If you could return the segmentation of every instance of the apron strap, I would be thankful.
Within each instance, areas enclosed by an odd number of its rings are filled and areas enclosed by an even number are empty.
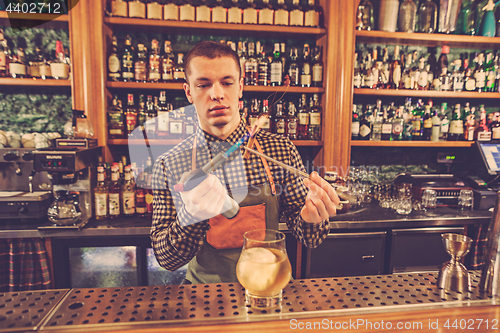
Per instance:
[[[277,195],[276,194],[275,184],[267,162],[263,157],[260,157],[264,166],[264,168],[270,184],[272,193],[273,195]],[[264,154],[260,145],[257,140],[256,138],[254,143],[257,149],[261,154]]]
[[[197,137],[195,134],[193,142],[192,154],[192,158],[191,171],[194,171],[196,168],[196,153],[197,147],[196,149],[197,143]]]

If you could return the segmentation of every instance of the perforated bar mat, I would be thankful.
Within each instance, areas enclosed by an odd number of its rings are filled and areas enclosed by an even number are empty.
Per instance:
[[[255,310],[246,306],[244,299],[244,290],[239,283],[121,288],[72,289],[40,329],[46,331],[64,329],[122,329],[139,325],[146,327],[177,325],[203,325],[228,322],[245,322],[310,317],[325,315],[344,315],[352,313],[393,311],[414,308],[465,306],[491,304],[491,300],[478,292],[479,273],[472,273],[472,291],[464,294],[439,290],[436,285],[437,273],[414,273],[377,276],[368,276],[337,278],[324,278],[297,280],[291,281],[284,290],[282,306],[269,311]]]
[[[66,294],[70,289],[60,290],[28,291],[18,292],[0,293],[0,332],[33,331],[38,329],[42,321]]]

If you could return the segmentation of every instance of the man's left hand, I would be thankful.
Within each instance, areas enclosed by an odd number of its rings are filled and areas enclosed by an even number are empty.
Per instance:
[[[309,190],[306,198],[306,202],[301,211],[301,216],[304,221],[311,223],[319,223],[324,220],[328,220],[332,216],[336,215],[336,207],[340,204],[340,200],[332,186],[320,176],[317,172],[313,172],[308,179],[304,179],[304,184]]]

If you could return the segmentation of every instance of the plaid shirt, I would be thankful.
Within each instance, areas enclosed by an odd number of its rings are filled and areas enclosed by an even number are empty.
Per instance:
[[[186,264],[197,254],[204,242],[206,233],[210,227],[207,220],[199,222],[187,212],[179,194],[173,190],[173,185],[178,183],[183,173],[191,170],[193,139],[197,136],[196,168],[201,167],[221,151],[224,151],[246,134],[245,123],[241,123],[226,140],[221,140],[203,131],[198,125],[195,133],[171,150],[158,157],[153,168],[154,209],[151,233],[152,245],[160,265],[169,270],[175,270]],[[326,237],[329,230],[327,221],[318,224],[308,223],[301,218],[300,212],[305,203],[307,190],[301,178],[286,171],[270,161],[269,165],[276,187],[276,191],[279,196],[280,221],[285,220],[288,228],[304,245],[312,248],[318,246]],[[215,169],[213,173],[223,184],[227,184],[228,192],[235,188],[263,185],[268,182],[262,162],[259,157],[253,154],[247,159],[241,159],[241,149],[232,154],[238,156],[232,159],[231,163]],[[255,136],[265,154],[293,167],[305,171],[301,158],[295,146],[287,138],[261,131]],[[243,198],[235,198],[240,203]]]

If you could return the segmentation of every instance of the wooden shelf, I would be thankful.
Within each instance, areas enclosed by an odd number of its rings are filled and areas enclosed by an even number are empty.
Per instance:
[[[381,141],[355,140],[351,140],[351,146],[354,147],[470,147],[475,141],[441,141],[437,142],[425,141]]]
[[[3,19],[27,20],[42,21],[48,21],[69,22],[69,15],[65,14],[58,15],[58,14],[31,13],[9,13],[5,11],[0,11],[0,20]]]
[[[138,139],[108,139],[107,143],[110,145],[145,145],[144,140]],[[304,140],[293,140],[292,142],[297,146],[323,146],[323,141]],[[166,139],[164,140],[154,139],[149,141],[150,145],[176,145],[183,141],[181,140],[172,140]]]
[[[500,37],[494,37],[472,36],[467,35],[437,34],[415,33],[394,32],[394,33],[382,31],[356,31],[356,42],[394,44],[417,45],[427,46],[429,47],[447,45],[450,47],[474,49],[500,49]]]
[[[285,35],[326,35],[326,29],[322,28],[300,27],[265,25],[239,24],[219,23],[194,22],[190,21],[179,21],[157,20],[133,18],[109,17],[105,17],[103,21],[109,25],[120,26],[121,28],[128,27],[136,28],[137,27],[146,27],[156,29],[165,32],[163,28],[186,29],[198,29],[200,34],[205,30],[219,30],[225,34],[232,31],[237,32],[246,32],[250,33],[261,32],[268,32],[274,35],[278,34]]]
[[[47,80],[28,78],[0,78],[0,86],[25,86],[48,87],[71,87],[71,80],[67,80],[45,79]]]
[[[169,83],[137,82],[118,82],[108,81],[106,84],[108,88],[138,89],[151,89],[174,90],[183,90],[183,83]],[[325,88],[319,87],[314,87],[306,88],[290,86],[291,87],[280,86],[276,87],[266,86],[250,86],[244,85],[244,91],[251,92],[266,92],[270,93],[277,92],[302,93],[325,93]]]
[[[399,90],[389,89],[380,89],[358,88],[354,88],[353,91],[354,95],[377,96],[386,96],[409,97],[417,97],[448,98],[473,99],[500,99],[500,93],[494,92],[470,92],[464,91],[460,92],[448,91],[417,90],[407,90],[403,89]]]

